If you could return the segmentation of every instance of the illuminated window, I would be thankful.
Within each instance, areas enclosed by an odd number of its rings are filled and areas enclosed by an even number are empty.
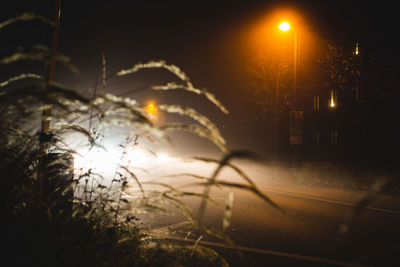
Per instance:
[[[354,55],[359,55],[359,45],[357,41],[356,46],[354,51]]]
[[[332,129],[331,132],[331,145],[337,145],[338,143],[338,132],[336,128],[334,129]]]
[[[319,111],[319,96],[317,95],[318,96],[314,96],[314,111]]]
[[[337,91],[336,89],[332,89],[330,92],[329,105],[330,108],[333,108],[337,107],[338,103],[337,102]]]

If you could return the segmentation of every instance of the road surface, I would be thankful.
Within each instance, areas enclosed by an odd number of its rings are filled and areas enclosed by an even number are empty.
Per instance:
[[[204,218],[207,225],[220,228],[222,223],[225,199],[228,192],[232,191],[234,196],[231,223],[227,231],[243,253],[243,257],[239,257],[235,251],[225,247],[224,242],[206,237],[202,238],[200,243],[214,248],[222,255],[226,257],[231,266],[390,266],[400,266],[400,260],[397,255],[400,255],[400,199],[395,197],[379,196],[358,213],[354,214],[356,205],[363,197],[362,193],[324,188],[314,188],[298,185],[288,180],[271,179],[270,174],[271,169],[264,166],[252,164],[248,166],[254,180],[262,192],[269,196],[282,209],[283,213],[253,194],[242,190],[220,189],[215,188],[211,189],[211,195],[220,205],[208,204]],[[188,229],[186,219],[182,217],[161,216],[149,224],[154,232],[165,232],[169,228],[173,238],[179,239],[183,237],[173,233]],[[174,167],[174,172],[185,173],[189,171],[209,175],[213,172],[208,167],[191,165],[188,169]],[[186,190],[190,187],[180,179],[163,177],[159,180]],[[229,171],[221,174],[219,179],[239,182],[241,178],[235,177],[233,173]],[[195,213],[200,203],[198,198],[187,198],[186,201]],[[194,240],[199,236],[190,236],[189,239]],[[164,167],[163,174],[167,173]]]

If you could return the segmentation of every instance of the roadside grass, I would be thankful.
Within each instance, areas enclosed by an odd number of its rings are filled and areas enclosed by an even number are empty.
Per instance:
[[[245,151],[229,151],[226,142],[215,125],[208,118],[192,108],[182,105],[158,104],[157,108],[162,111],[187,117],[193,120],[193,124],[167,122],[157,126],[147,113],[144,105],[135,99],[108,94],[97,94],[96,88],[101,84],[106,87],[109,79],[131,75],[143,69],[162,69],[175,76],[176,80],[160,85],[154,85],[151,90],[183,90],[203,97],[223,113],[228,114],[227,110],[214,94],[205,89],[196,88],[185,73],[178,67],[161,60],[135,64],[131,67],[111,74],[106,73],[106,61],[103,53],[101,83],[96,79],[93,97],[87,97],[34,73],[20,73],[0,83],[0,181],[2,218],[1,223],[2,260],[13,266],[226,266],[227,262],[213,250],[197,243],[190,245],[170,241],[166,232],[156,238],[141,228],[137,215],[155,212],[169,212],[170,206],[186,218],[197,231],[213,236],[235,247],[234,243],[227,234],[233,198],[226,205],[221,230],[204,226],[202,219],[206,210],[208,202],[213,201],[209,194],[211,187],[237,188],[251,192],[275,208],[281,209],[262,192],[242,170],[232,164],[232,160],[238,158],[253,158],[253,154]],[[213,163],[214,173],[209,177],[197,176],[194,184],[203,188],[202,193],[178,190],[169,184],[158,183],[161,189],[150,192],[146,191],[140,176],[130,160],[125,160],[126,154],[141,144],[141,140],[146,139],[156,144],[163,142],[170,143],[169,134],[174,131],[187,131],[208,140],[221,150],[221,159],[198,158],[205,162]],[[116,131],[125,141],[115,145],[120,148],[120,159],[114,172],[111,184],[104,183],[105,177],[94,168],[78,171],[72,169],[73,159],[81,148],[91,149],[104,147],[104,136],[106,131]],[[51,49],[40,44],[28,49],[18,48],[16,52],[0,59],[0,65],[5,67],[29,60],[44,62],[51,56]],[[0,23],[0,30],[20,21],[37,20],[54,27],[54,23],[38,15],[27,13]],[[240,176],[242,182],[230,182],[219,179],[219,174],[223,168],[230,168]],[[185,196],[197,197],[202,201],[197,216],[182,200]],[[69,57],[57,53],[55,60],[63,64],[73,73],[79,72]],[[136,188],[141,193],[133,199],[128,197],[128,188]],[[47,131],[40,127],[41,123],[48,123],[51,128]],[[37,81],[20,86],[19,81]]]
[[[106,87],[110,79],[120,79],[146,69],[161,69],[173,75],[175,79],[164,84],[156,84],[148,89],[158,91],[183,90],[206,100],[222,113],[228,114],[226,107],[208,90],[195,87],[187,75],[178,67],[161,60],[153,60],[135,64],[128,68],[108,74],[106,58],[102,53],[102,74],[96,79],[92,97],[83,96],[74,90],[53,82],[49,83],[38,73],[19,73],[0,83],[0,188],[2,260],[12,266],[228,266],[227,261],[210,248],[201,245],[201,237],[210,236],[224,242],[234,249],[236,245],[228,235],[233,204],[233,193],[227,196],[220,229],[205,226],[204,215],[210,202],[215,203],[210,194],[212,188],[238,189],[250,192],[279,211],[284,211],[264,193],[242,169],[232,163],[236,159],[257,159],[254,154],[247,151],[230,151],[218,128],[210,119],[191,107],[181,104],[157,104],[155,108],[166,113],[177,114],[191,119],[192,124],[166,121],[159,125],[155,123],[146,111],[146,106],[132,98],[108,94],[98,94],[96,89],[99,85]],[[170,145],[173,131],[186,131],[210,141],[222,152],[219,159],[197,157],[196,160],[210,164],[211,176],[201,176],[194,173],[177,174],[192,178],[192,186],[200,187],[201,191],[184,190],[162,181],[143,181],[140,172],[126,156],[130,152],[145,144],[144,139],[155,145],[165,142]],[[385,187],[393,180],[392,176],[384,177],[382,173],[346,169],[331,163],[319,162],[307,162],[294,174],[283,175],[294,183],[371,191],[355,208],[353,218],[380,192],[392,188],[397,192],[399,187]],[[105,183],[105,178],[95,167],[76,172],[71,169],[71,158],[78,155],[80,149],[104,148],[106,131],[118,131],[120,154],[110,185]],[[170,231],[153,234],[142,227],[139,217],[159,213],[171,214],[171,209],[190,222],[188,232],[196,233],[197,240],[193,245],[172,240]],[[29,60],[46,61],[51,53],[49,47],[37,45],[28,49],[19,48],[14,54],[0,58],[0,65],[6,67]],[[28,13],[0,23],[0,30],[20,21],[37,20],[54,26],[52,22],[38,15]],[[69,57],[59,53],[55,59],[73,73],[79,72]],[[226,167],[237,174],[240,180],[234,182],[221,178],[220,174]],[[197,210],[190,209],[184,201],[185,197],[199,198],[200,205]],[[46,132],[39,127],[42,121],[50,122],[50,131]],[[158,190],[146,190],[148,184],[158,186]],[[133,187],[138,193],[130,196]],[[150,153],[157,154],[145,147]],[[24,80],[24,86],[18,86]]]

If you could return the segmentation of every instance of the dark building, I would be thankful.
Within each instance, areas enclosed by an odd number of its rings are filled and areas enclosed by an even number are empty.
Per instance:
[[[396,154],[399,148],[399,139],[397,130],[398,118],[399,90],[393,70],[374,60],[359,58],[358,43],[353,54],[353,59],[359,60],[363,64],[358,64],[359,78],[350,81],[341,88],[336,88],[331,85],[323,85],[304,92],[303,105],[304,112],[303,127],[303,142],[300,149],[302,161],[310,161],[314,160],[329,161],[356,166],[360,165],[364,166],[386,168],[397,168]]]

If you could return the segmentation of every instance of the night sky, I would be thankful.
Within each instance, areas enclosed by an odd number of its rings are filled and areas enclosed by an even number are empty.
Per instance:
[[[274,8],[289,7],[296,10],[305,17],[312,33],[323,39],[334,39],[351,48],[357,40],[363,52],[379,57],[394,65],[399,55],[396,39],[398,24],[393,1],[264,1],[257,0],[236,1],[114,1],[62,1],[62,11],[59,38],[59,51],[70,56],[81,71],[81,75],[77,77],[66,72],[61,66],[56,78],[68,86],[72,86],[84,94],[89,94],[88,88],[93,85],[101,60],[101,54],[104,53],[107,61],[107,71],[111,73],[139,62],[161,59],[178,66],[187,73],[195,85],[201,88],[207,88],[218,96],[232,113],[226,117],[215,108],[204,100],[181,93],[174,93],[172,99],[163,93],[143,91],[151,84],[168,81],[169,76],[162,73],[151,74],[147,72],[123,79],[118,78],[109,82],[108,90],[116,94],[121,94],[145,101],[152,99],[161,102],[193,104],[197,109],[212,117],[235,147],[244,147],[257,143],[257,138],[262,138],[262,133],[257,133],[257,124],[237,128],[237,124],[254,118],[258,113],[253,96],[244,92],[241,80],[243,67],[246,63],[241,55],[241,42],[244,32]],[[48,28],[34,24],[20,23],[2,31],[2,42],[7,39],[7,44],[1,45],[1,56],[5,56],[17,46],[22,44],[48,41]],[[33,11],[48,15],[51,11],[51,1],[1,1],[1,20],[26,11]],[[254,139],[246,134],[250,131],[255,134]],[[8,75],[8,70],[3,70],[2,77]],[[25,26],[31,30],[23,30]]]

